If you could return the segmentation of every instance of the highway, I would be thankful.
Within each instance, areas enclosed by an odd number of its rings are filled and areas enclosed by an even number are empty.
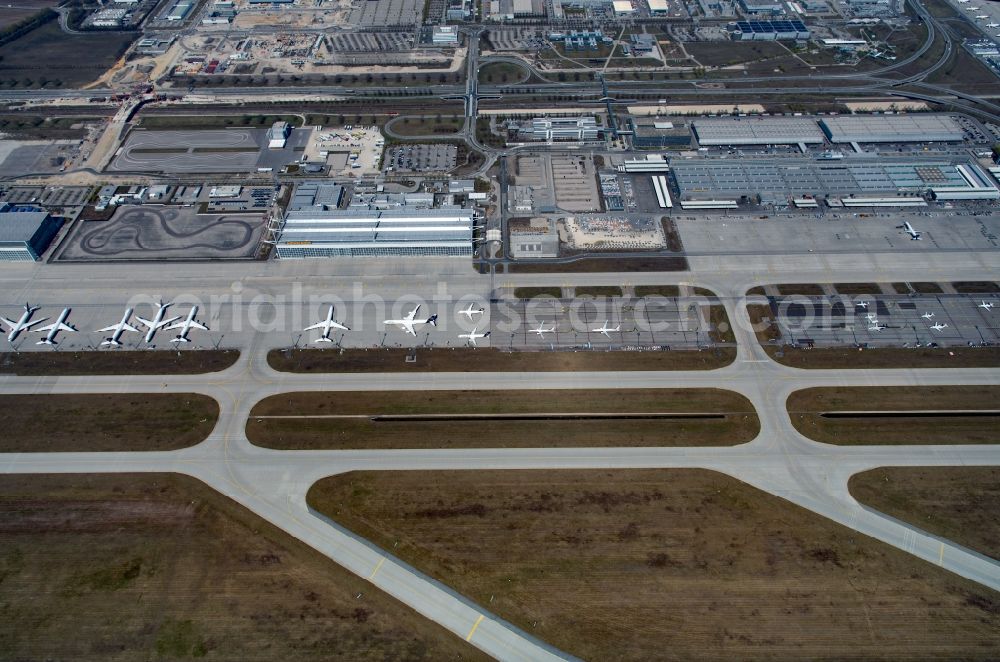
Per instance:
[[[353,470],[545,468],[702,468],[722,472],[986,586],[1000,590],[1000,563],[862,507],[846,491],[851,474],[884,465],[939,466],[1000,465],[999,446],[945,446],[839,447],[815,443],[796,433],[782,405],[791,391],[814,386],[1000,384],[1000,370],[984,369],[804,371],[783,367],[768,360],[751,332],[738,296],[752,283],[781,281],[856,280],[860,272],[845,257],[831,256],[845,263],[838,268],[812,262],[808,268],[777,261],[768,277],[753,275],[768,266],[769,258],[746,259],[726,270],[715,268],[703,278],[689,274],[591,274],[572,277],[580,283],[663,282],[695,281],[712,287],[723,296],[739,342],[737,361],[716,371],[584,373],[282,374],[269,369],[265,359],[268,349],[286,344],[284,334],[263,332],[240,335],[243,353],[235,366],[217,374],[186,376],[77,377],[0,377],[0,393],[72,393],[199,392],[218,399],[221,411],[219,423],[206,442],[180,451],[157,453],[27,453],[0,455],[0,471],[7,473],[147,472],[177,471],[200,479],[498,659],[554,659],[567,657],[442,585],[309,510],[304,498],[309,486],[322,477]],[[747,445],[721,448],[649,448],[276,451],[252,446],[243,432],[250,409],[262,398],[279,393],[314,390],[547,389],[579,387],[580,383],[613,384],[618,388],[717,387],[740,392],[754,404],[761,421],[761,434]],[[316,266],[302,261],[264,280],[251,275],[241,282],[251,291],[257,288],[273,293],[288,289]],[[102,277],[63,286],[93,291],[98,298],[120,297],[121,277],[130,267],[100,267]],[[983,255],[984,264],[943,260],[933,268],[943,279],[995,273],[996,254]],[[924,258],[906,253],[887,263],[880,277],[905,279],[904,272],[930,278]],[[193,265],[188,277],[200,279],[203,297],[224,285],[225,265]],[[441,277],[459,291],[485,291],[488,278],[457,269]],[[36,279],[23,272],[21,287],[11,278],[7,304],[34,293]],[[163,271],[148,267],[137,271],[129,287],[153,287]],[[40,268],[44,275],[56,280],[81,278],[81,268]],[[549,280],[548,276],[509,277],[535,284]]]

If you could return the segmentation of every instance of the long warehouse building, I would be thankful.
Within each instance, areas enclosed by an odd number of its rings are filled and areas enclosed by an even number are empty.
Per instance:
[[[823,144],[825,140],[824,134],[813,119],[803,117],[799,118],[773,117],[728,117],[720,118],[698,119],[692,123],[699,144],[703,146],[730,145],[740,145]]]
[[[333,210],[327,211],[305,210],[289,212],[284,221],[276,247],[279,257],[286,258],[353,256],[472,256],[474,210],[461,208],[415,209],[402,208],[387,210]]]
[[[820,124],[830,141],[836,143],[956,142],[961,142],[964,137],[964,130],[952,116],[939,114],[910,114],[906,115],[850,115],[822,118]]]

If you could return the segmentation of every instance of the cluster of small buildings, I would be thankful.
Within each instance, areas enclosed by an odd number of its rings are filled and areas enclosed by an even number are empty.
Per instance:
[[[602,129],[597,124],[595,116],[583,116],[581,117],[555,118],[544,117],[534,118],[529,125],[522,127],[518,134],[521,139],[533,141],[543,141],[549,143],[565,141],[594,141],[600,139]]]

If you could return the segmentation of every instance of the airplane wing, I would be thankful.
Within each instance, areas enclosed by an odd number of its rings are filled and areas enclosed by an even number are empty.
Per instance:
[[[198,322],[194,321],[193,320],[190,324],[190,328],[192,328],[204,330],[209,330],[208,327]]]
[[[116,331],[119,327],[120,326],[116,324],[111,326],[102,328],[97,330],[99,332],[111,332]]]
[[[347,331],[351,330],[347,326],[336,322],[332,322],[331,327],[339,329],[346,331]]]
[[[412,318],[412,315],[405,319],[401,325],[407,333],[411,335],[416,336]]]
[[[61,331],[73,332],[77,332],[77,329],[67,324],[61,322],[57,322],[34,330],[36,332],[46,332],[54,330],[52,329],[57,329]]]
[[[141,317],[137,316],[136,318],[139,324],[143,326],[148,329],[152,328],[154,322],[145,319]]]
[[[141,331],[137,328],[127,323],[125,323],[122,327],[124,330],[129,331],[135,332],[139,332]]]
[[[4,317],[0,317],[0,320],[2,320],[4,324],[5,324],[12,329],[16,326],[16,322]]]
[[[309,331],[317,329],[324,328],[326,323],[325,322],[320,322],[313,325],[307,327],[302,330],[304,331]]]
[[[179,321],[169,325],[165,327],[165,330],[169,330],[178,329],[185,327],[186,321]]]

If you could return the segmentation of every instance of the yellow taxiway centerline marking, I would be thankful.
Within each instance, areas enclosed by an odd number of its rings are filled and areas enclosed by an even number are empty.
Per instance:
[[[387,558],[383,556],[379,561],[371,573],[368,577],[369,580],[373,579],[376,574],[380,569],[384,563]]]
[[[466,637],[466,641],[471,641],[472,636],[473,636],[480,624],[484,619],[484,615],[480,614]]]

